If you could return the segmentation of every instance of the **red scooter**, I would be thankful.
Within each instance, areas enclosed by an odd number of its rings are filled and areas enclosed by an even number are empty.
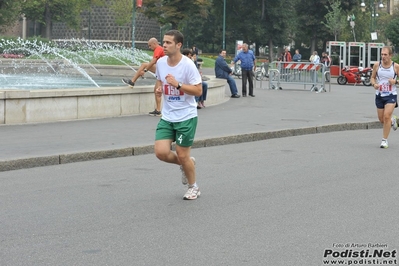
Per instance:
[[[355,67],[351,68],[349,66],[345,67],[341,70],[341,74],[337,79],[338,84],[343,85],[348,84],[346,83],[352,84],[352,83],[356,85],[362,83],[366,86],[371,86],[371,82],[370,80],[372,72],[372,68],[368,67],[367,68],[359,67]]]

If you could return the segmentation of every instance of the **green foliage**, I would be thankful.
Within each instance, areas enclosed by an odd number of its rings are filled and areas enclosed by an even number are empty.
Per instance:
[[[398,17],[394,17],[396,18],[391,19],[385,30],[385,33],[391,42],[393,46],[399,46],[399,19]]]
[[[90,9],[94,5],[103,5],[105,2],[105,0],[67,0],[69,1],[61,0],[33,0],[29,1],[22,2],[22,11],[28,19],[38,22],[46,26],[48,32],[50,32],[51,22],[65,22],[69,27],[74,29],[78,29],[81,21],[81,17],[80,15],[83,10]],[[49,38],[52,36],[45,36]]]
[[[196,13],[202,17],[207,19],[208,13],[208,9],[211,5],[212,0],[145,0],[144,5],[145,5],[142,11],[147,17],[156,19],[162,26],[168,23],[172,24],[172,29],[178,29],[179,24],[183,21],[190,18],[190,14]]]
[[[0,3],[0,26],[6,26],[14,24],[16,20],[18,20],[20,13],[21,7],[20,9],[21,1],[19,0],[1,0]]]
[[[337,38],[342,30],[345,26],[346,20],[345,22],[345,17],[342,12],[342,10],[340,6],[341,4],[339,0],[330,0],[329,2],[329,6],[325,6],[325,7],[328,11],[328,13],[324,16],[326,21],[326,22],[322,21],[323,24],[335,38],[336,41],[338,39]]]
[[[303,43],[309,44],[314,50],[318,45],[318,40],[320,40],[324,43],[329,40],[333,40],[334,36],[326,26],[326,22],[325,17],[330,11],[324,7],[330,5],[329,0],[297,0],[295,7],[295,9],[298,19],[297,28],[298,35],[298,39]],[[359,7],[359,2],[356,0],[339,0],[341,11],[346,15],[353,14],[352,10]],[[349,23],[347,27],[349,27]]]
[[[132,0],[117,0],[111,2],[110,8],[113,12],[115,15],[115,23],[119,26],[121,26],[132,23],[132,10],[133,12],[132,4]]]

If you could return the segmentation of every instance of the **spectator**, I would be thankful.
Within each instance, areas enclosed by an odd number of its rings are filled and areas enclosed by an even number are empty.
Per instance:
[[[197,68],[199,69],[198,60],[199,51],[197,47],[196,48],[196,44],[193,44],[192,49],[191,48],[194,60],[194,62]]]
[[[290,53],[288,48],[285,48],[285,52],[283,57],[283,61],[286,62],[291,62],[292,60],[292,58],[291,53]]]
[[[193,44],[192,49],[193,55],[194,55],[198,57],[199,51],[197,47],[196,48],[196,44]]]
[[[220,52],[218,57],[215,62],[215,76],[218,78],[226,79],[229,85],[231,93],[231,98],[240,98],[240,94],[239,96],[238,93],[237,87],[235,81],[231,75],[233,74],[232,70],[227,64],[225,61],[226,54],[226,50],[222,49]]]
[[[296,48],[295,53],[293,57],[293,61],[298,62],[300,62],[302,58],[302,56],[299,52],[299,49],[297,49]]]
[[[320,62],[320,57],[318,56],[318,52],[316,51],[314,51],[312,56],[311,57],[311,62],[315,64],[319,64]]]
[[[283,57],[283,61],[286,62],[291,62],[292,60],[292,58],[288,48],[285,48],[285,51]],[[290,76],[290,69],[287,69],[287,64],[285,64],[282,66],[284,69],[283,73],[285,77],[285,81],[289,80],[288,79],[289,74]]]
[[[324,71],[328,71],[328,72],[330,71],[331,59],[328,54],[329,53],[323,52],[322,55],[321,62],[324,66]],[[330,75],[326,75],[326,80],[328,83],[330,79],[329,76]],[[323,69],[322,70],[323,72]]]
[[[311,63],[316,64],[320,64],[320,57],[318,56],[318,52],[316,51],[314,51],[313,54],[310,59],[311,61]],[[313,72],[311,76],[312,77],[312,81],[317,83],[318,82],[318,78],[317,71],[313,70],[311,71]],[[313,87],[315,87],[315,84],[313,84]]]
[[[148,46],[150,49],[154,51],[153,57],[151,61],[147,63],[142,63],[138,70],[136,72],[134,76],[131,80],[123,78],[122,82],[133,88],[137,79],[145,74],[145,72],[150,71],[155,74],[156,68],[156,63],[158,59],[164,56],[164,51],[162,46],[160,46],[156,38],[151,38],[148,42]],[[157,96],[155,93],[156,88],[154,86],[154,91],[156,106],[154,111],[150,112],[149,111],[149,115],[156,116],[161,116],[161,97]]]
[[[196,96],[195,99],[197,103],[197,109],[205,108],[204,102],[206,101],[208,85],[205,81],[202,80],[202,92],[201,96]],[[195,64],[194,59],[194,55],[192,50],[190,49],[184,49],[182,52],[182,54],[186,56],[192,60]],[[202,75],[201,73],[201,77],[202,79]]]
[[[242,81],[242,91],[243,97],[247,97],[247,89],[246,91],[247,82],[248,80],[249,86],[249,95],[252,97],[256,97],[253,93],[253,84],[254,72],[256,65],[256,59],[252,51],[248,49],[248,44],[244,43],[242,46],[242,51],[236,55],[236,56],[233,61],[235,63],[239,60],[241,61]]]

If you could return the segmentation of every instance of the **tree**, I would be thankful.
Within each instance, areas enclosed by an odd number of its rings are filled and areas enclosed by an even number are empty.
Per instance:
[[[186,20],[190,18],[190,14],[197,13],[203,18],[207,18],[208,14],[208,8],[211,4],[212,0],[145,0],[143,7],[143,12],[147,17],[156,19],[160,25],[164,25],[168,23],[172,24],[172,29],[178,29],[181,22]]]
[[[341,32],[345,26],[346,22],[345,21],[345,17],[342,12],[342,10],[340,6],[341,4],[339,0],[330,0],[329,2],[330,6],[325,6],[325,7],[329,12],[324,16],[326,20],[326,23],[322,22],[326,27],[332,35],[334,35],[336,42],[338,36]]]
[[[83,10],[91,7],[92,4],[99,4],[103,2],[103,0],[67,0],[69,1],[61,0],[37,0],[33,1],[24,1],[22,7],[22,11],[28,19],[39,22],[45,26],[45,31],[44,33],[45,37],[51,39],[51,26],[52,22],[64,22],[70,27],[76,29],[79,27],[81,18],[80,15]]]
[[[110,8],[114,13],[115,15],[115,22],[118,26],[122,26],[132,22],[132,10],[133,12],[132,4],[132,0],[118,0],[116,1],[112,1]]]
[[[261,45],[267,45],[270,47],[277,45],[288,45],[292,36],[294,22],[292,0],[283,0],[279,1],[269,0],[241,1],[243,0],[229,0],[226,9],[226,29],[225,34],[226,44],[226,48],[229,53],[234,51],[236,39],[249,43],[255,42],[258,48]],[[212,44],[216,43],[221,47],[223,35],[223,5],[223,0],[213,1],[213,5],[211,9],[207,31],[209,31],[208,38],[212,40]],[[270,53],[274,49],[269,49]],[[274,55],[270,55],[272,59]]]
[[[21,1],[19,0],[1,0],[0,3],[0,26],[2,27],[11,25],[15,23],[18,19],[20,14],[21,14],[21,10],[20,5],[21,7]]]
[[[320,22],[325,20],[325,16],[329,11],[324,7],[328,5],[330,0],[298,0],[295,6],[296,13],[298,18],[298,31],[303,39],[309,35],[310,39],[304,43],[308,43],[311,47],[311,51],[313,51],[317,48],[319,40],[322,40],[324,45],[325,42],[333,37],[326,26]],[[340,5],[343,11],[351,10],[355,7],[359,5],[358,0],[340,0]]]
[[[387,35],[393,46],[399,46],[399,18],[397,17],[392,19],[391,19],[385,30],[386,37]]]
[[[269,48],[269,57],[272,61],[275,57],[273,53],[273,47],[278,46],[282,47],[290,44],[296,34],[294,25],[296,24],[296,16],[293,16],[295,13],[293,1],[287,0],[276,1],[268,0],[262,0],[261,3],[262,5],[260,9],[261,11],[260,21],[262,25],[263,30],[261,34],[264,36],[264,40],[266,41]]]

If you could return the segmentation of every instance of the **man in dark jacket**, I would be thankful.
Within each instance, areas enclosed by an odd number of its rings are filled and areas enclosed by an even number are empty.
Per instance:
[[[240,98],[240,94],[239,96],[238,93],[237,87],[235,81],[231,75],[232,75],[232,70],[227,64],[225,61],[226,52],[225,50],[221,50],[219,55],[215,62],[215,75],[218,79],[219,78],[227,79],[227,82],[229,85],[231,93],[231,98]]]

